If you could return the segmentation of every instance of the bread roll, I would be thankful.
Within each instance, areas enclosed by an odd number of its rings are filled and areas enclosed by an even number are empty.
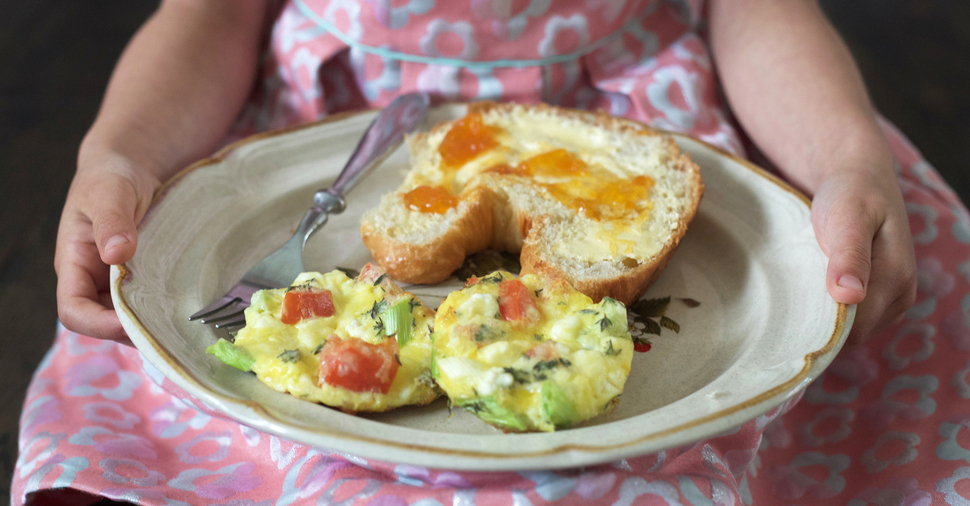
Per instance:
[[[412,166],[400,189],[383,197],[379,205],[362,216],[361,236],[375,260],[394,279],[410,283],[437,283],[449,277],[468,255],[487,248],[519,252],[523,272],[562,278],[597,302],[607,296],[628,304],[642,295],[666,265],[695,214],[704,190],[699,169],[671,138],[632,120],[544,105],[531,106],[482,102],[469,105],[467,115],[408,138]]]

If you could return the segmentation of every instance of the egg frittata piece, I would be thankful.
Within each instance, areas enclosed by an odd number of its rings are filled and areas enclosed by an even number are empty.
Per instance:
[[[423,305],[417,297],[400,289],[379,267],[368,263],[355,280],[338,270],[325,274],[310,272],[301,274],[289,288],[259,291],[253,296],[251,306],[245,310],[246,326],[237,333],[234,343],[220,342],[223,353],[211,352],[230,365],[253,371],[262,382],[279,391],[289,393],[299,398],[333,407],[349,413],[384,411],[402,406],[428,404],[441,394],[431,376],[433,310]]]
[[[479,278],[470,278],[463,289],[450,294],[437,310],[434,327],[434,378],[453,403],[473,413],[484,421],[507,432],[550,431],[570,426],[608,411],[615,406],[629,373],[633,354],[633,343],[628,329],[625,305],[609,297],[596,304],[561,279],[545,280],[530,274],[517,278],[504,270]]]

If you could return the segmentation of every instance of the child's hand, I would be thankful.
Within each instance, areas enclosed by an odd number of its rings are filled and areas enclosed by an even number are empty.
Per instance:
[[[829,258],[826,283],[829,294],[838,302],[858,305],[854,324],[847,341],[847,347],[851,347],[865,340],[869,334],[900,321],[916,297],[916,271],[913,244],[903,200],[894,177],[885,174],[881,177],[862,171],[846,171],[834,174],[823,181],[816,191],[812,205],[812,221],[817,239],[823,251]]]
[[[59,227],[54,265],[58,277],[57,300],[59,319],[68,328],[84,335],[131,344],[115,312],[110,297],[109,266],[129,261],[135,252],[137,242],[136,225],[145,213],[159,182],[145,171],[135,170],[129,161],[119,155],[100,155],[82,159],[67,196]]]
[[[114,71],[98,116],[81,146],[77,172],[69,190],[58,233],[55,262],[58,279],[57,293],[59,318],[68,329],[94,337],[129,342],[110,301],[109,264],[121,264],[133,256],[137,242],[136,225],[144,215],[156,189],[179,169],[218,149],[246,101],[254,82],[266,23],[270,20],[270,4],[265,0],[221,2],[189,2],[178,0],[164,0],[127,46]]]

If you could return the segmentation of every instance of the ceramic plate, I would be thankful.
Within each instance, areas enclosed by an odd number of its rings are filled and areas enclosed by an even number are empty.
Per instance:
[[[369,112],[336,117],[309,126],[251,137],[181,172],[161,193],[141,225],[138,251],[131,261],[112,270],[112,296],[126,330],[149,364],[208,406],[251,427],[298,442],[380,460],[439,468],[490,470],[554,468],[588,465],[654,452],[717,434],[758,416],[790,398],[820,374],[837,353],[851,324],[855,309],[830,300],[824,285],[826,260],[813,237],[808,200],[761,169],[689,137],[674,136],[700,167],[706,188],[701,207],[672,261],[644,299],[672,297],[665,316],[679,325],[679,333],[663,327],[647,353],[638,353],[617,410],[578,427],[553,433],[503,434],[458,408],[450,412],[444,399],[421,408],[406,408],[379,415],[352,416],[271,390],[251,375],[229,367],[203,352],[222,332],[186,317],[225,291],[253,264],[283,244],[311,202],[312,193],[333,181],[372,118]],[[348,206],[309,241],[304,258],[307,270],[328,271],[336,267],[358,268],[371,259],[358,234],[359,216],[402,182],[408,158],[404,147],[397,150],[348,194]],[[457,282],[409,288],[433,304]],[[461,114],[459,105],[432,109],[426,124]]]

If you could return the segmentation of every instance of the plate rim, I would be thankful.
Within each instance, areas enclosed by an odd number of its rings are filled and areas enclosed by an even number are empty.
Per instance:
[[[496,451],[449,448],[412,443],[348,432],[327,426],[309,427],[284,420],[257,401],[231,396],[206,387],[203,382],[166,349],[143,323],[124,295],[124,287],[133,272],[127,262],[111,268],[111,293],[116,312],[137,329],[136,338],[131,340],[141,352],[146,345],[166,366],[160,367],[149,354],[142,353],[143,358],[186,393],[204,402],[207,408],[217,412],[222,416],[279,436],[315,445],[291,431],[306,432],[320,437],[343,439],[350,443],[373,445],[426,455],[473,460],[473,462],[449,462],[450,468],[470,470],[501,470],[487,463],[541,459],[577,451],[598,456],[636,447],[677,434],[684,435],[692,429],[720,419],[729,419],[746,410],[755,410],[761,405],[771,403],[767,411],[785,402],[818,376],[835,356],[832,352],[843,343],[855,314],[855,306],[837,302],[836,316],[832,333],[822,347],[803,355],[803,367],[789,379],[773,387],[725,408],[665,429],[644,434],[634,439],[608,444],[584,444],[569,442],[543,449],[514,453]],[[220,163],[240,147],[259,141],[317,127],[363,115],[376,113],[375,109],[339,113],[308,123],[253,134],[227,145],[211,156],[198,160],[173,175],[155,192],[146,217],[185,176],[201,168]],[[764,178],[784,191],[793,195],[804,205],[810,208],[812,203],[804,194],[777,176],[749,161],[710,143],[689,135],[655,128],[634,120],[630,120],[653,132],[698,144]],[[242,419],[221,408],[227,405],[242,407],[263,418],[254,420]],[[564,467],[574,465],[568,458],[561,465],[545,462],[534,465],[525,463],[513,469]],[[405,460],[396,458],[396,462],[419,463],[428,459],[420,458]],[[684,442],[712,436],[687,437]],[[441,108],[457,105],[448,103],[436,107]],[[481,461],[474,465],[474,459],[490,459]],[[165,369],[175,374],[167,374]]]

